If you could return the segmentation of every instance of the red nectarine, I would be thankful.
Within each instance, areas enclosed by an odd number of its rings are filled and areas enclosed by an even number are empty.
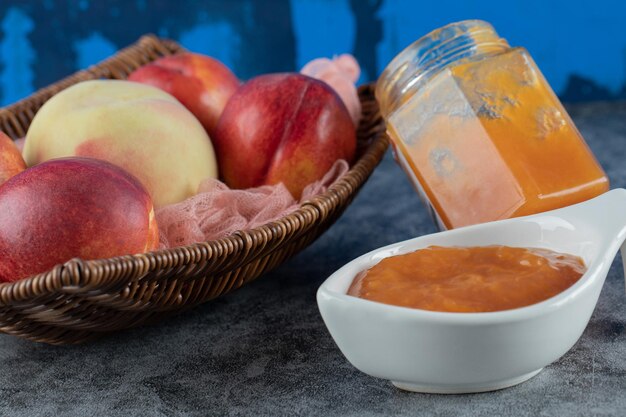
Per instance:
[[[344,104],[332,88],[325,83],[307,76],[293,73],[263,75],[252,79],[240,87],[227,104],[217,126],[213,141],[216,151],[220,173],[226,184],[233,188],[246,188],[267,184],[284,183],[295,198],[299,198],[305,186],[321,178],[338,159],[353,160],[356,146],[355,127]]]
[[[216,125],[226,103],[238,87],[240,83],[237,77],[220,61],[204,55],[189,52],[165,57],[138,69],[129,75],[128,80],[148,84],[161,89],[171,94],[196,116],[211,137]]]
[[[84,259],[92,259],[144,252],[158,248],[158,231],[150,196],[138,180],[122,169],[105,161],[88,158],[61,158],[42,163],[15,176],[0,186],[0,281],[13,281],[45,271],[55,265],[77,257]]]

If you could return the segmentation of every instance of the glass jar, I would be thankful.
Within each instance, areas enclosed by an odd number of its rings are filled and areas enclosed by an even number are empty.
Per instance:
[[[511,47],[486,21],[470,20],[451,24],[436,30],[413,43],[392,60],[378,80],[376,93],[396,157],[430,210],[436,224],[443,229],[532,214],[562,207],[589,199],[605,192],[609,187],[608,179],[560,102],[525,49],[520,47]]]

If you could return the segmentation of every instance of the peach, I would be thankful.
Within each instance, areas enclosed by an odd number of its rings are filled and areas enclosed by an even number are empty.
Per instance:
[[[307,76],[293,73],[260,75],[242,85],[228,102],[220,119],[213,137],[222,178],[231,188],[246,188],[282,182],[295,198],[299,198],[305,186],[321,178],[338,159],[353,160],[356,146],[355,127],[345,106],[334,90],[325,83]]]
[[[46,271],[55,265],[77,257],[84,259],[95,259],[150,251],[158,247],[158,231],[151,198],[145,189],[137,179],[122,169],[105,161],[89,158],[61,158],[40,164],[11,178],[0,187],[0,281],[13,281]]]
[[[37,113],[27,133],[23,154],[28,167],[53,158],[69,156],[87,156],[105,160],[123,168],[138,178],[147,189],[157,207],[181,201],[195,194],[201,181],[218,175],[214,151],[210,140],[202,126],[192,114],[172,96],[154,87],[133,82],[116,80],[93,80],[79,83],[53,96]]]
[[[4,183],[8,179],[26,169],[26,165],[18,149],[10,138],[4,133],[0,131],[0,184]]]
[[[220,61],[204,55],[188,52],[162,58],[150,64],[144,66],[131,73],[128,79],[157,87],[173,95],[198,118],[210,136],[212,136],[220,116],[228,100],[238,87],[241,81]]]

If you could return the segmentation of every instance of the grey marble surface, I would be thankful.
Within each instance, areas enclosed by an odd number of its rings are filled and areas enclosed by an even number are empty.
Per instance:
[[[361,374],[345,360],[326,330],[315,304],[315,290],[328,275],[349,260],[378,246],[435,231],[405,177],[388,155],[344,216],[312,246],[271,273],[232,294],[155,325],[129,330],[85,345],[66,347],[47,346],[0,334],[0,416],[110,415],[115,416],[290,415],[317,416],[435,415],[440,416],[468,415],[485,416],[626,416],[626,299],[620,260],[615,260],[592,318],[581,339],[570,352],[529,381],[515,387],[491,393],[443,396],[408,393],[395,389],[390,383]],[[626,104],[598,104],[573,107],[570,112],[608,173],[614,187],[626,187]]]

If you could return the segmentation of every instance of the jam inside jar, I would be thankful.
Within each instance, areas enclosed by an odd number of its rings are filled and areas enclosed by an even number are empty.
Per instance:
[[[487,22],[472,20],[452,24],[434,31],[409,46],[392,61],[378,80],[376,94],[397,159],[430,209],[436,224],[444,229],[543,212],[587,200],[607,191],[609,187],[608,179],[565,110],[527,51],[519,47],[511,48]]]

